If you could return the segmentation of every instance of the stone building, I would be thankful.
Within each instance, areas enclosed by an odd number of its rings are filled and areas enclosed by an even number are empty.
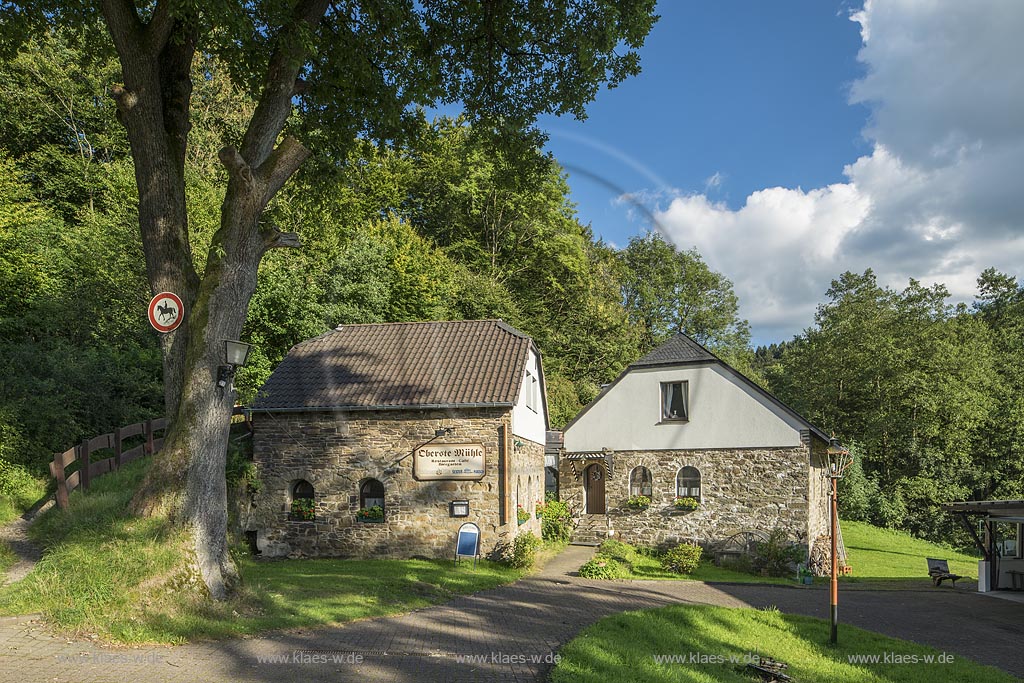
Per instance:
[[[453,558],[457,529],[467,521],[479,525],[482,555],[498,555],[519,532],[541,532],[534,508],[544,495],[544,452],[547,415],[541,355],[532,339],[499,320],[347,325],[295,346],[268,379],[252,406],[254,459],[262,482],[249,523],[263,556],[313,557],[320,556],[391,558]]]
[[[566,426],[559,468],[560,494],[579,518],[578,540],[598,540],[609,535],[631,543],[658,545],[688,541],[714,547],[732,538],[756,538],[782,527],[790,538],[809,545],[828,529],[828,496],[822,456],[829,442],[826,435],[784,404],[684,334],[678,334],[630,366]],[[648,507],[637,506],[641,496],[651,499]],[[684,497],[695,509],[682,508]]]

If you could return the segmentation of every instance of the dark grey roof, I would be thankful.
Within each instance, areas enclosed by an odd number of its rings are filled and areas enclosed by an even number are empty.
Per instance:
[[[683,333],[678,333],[632,364],[631,367],[638,367],[664,365],[673,365],[681,363],[716,361],[717,357],[702,346]]]
[[[256,411],[482,406],[513,406],[517,400],[532,340],[528,336],[499,320],[463,321],[346,325],[293,347],[258,393],[252,409]]]

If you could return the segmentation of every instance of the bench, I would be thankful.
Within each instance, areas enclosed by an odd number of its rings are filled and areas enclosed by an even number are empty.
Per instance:
[[[955,581],[965,577],[950,573],[947,560],[941,559],[927,558],[928,572],[933,582],[934,586],[939,587],[944,580],[951,580],[953,586],[955,589]]]

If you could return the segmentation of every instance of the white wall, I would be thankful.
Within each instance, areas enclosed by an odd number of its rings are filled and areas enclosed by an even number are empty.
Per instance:
[[[804,428],[801,422],[749,387],[729,370],[717,363],[669,368],[633,369],[624,376],[575,423],[565,430],[564,437],[566,451],[597,451],[607,448],[617,451],[679,449],[761,447],[793,447],[801,445],[800,430]],[[689,420],[685,422],[661,421],[661,382],[688,381]]]
[[[547,422],[545,412],[546,402],[543,394],[544,388],[541,382],[537,355],[530,348],[522,383],[519,399],[512,412],[512,425],[511,430],[513,435],[525,439],[541,444],[545,443]],[[532,376],[536,382],[536,392],[535,411],[527,406],[527,394],[530,390],[530,382],[528,375]]]

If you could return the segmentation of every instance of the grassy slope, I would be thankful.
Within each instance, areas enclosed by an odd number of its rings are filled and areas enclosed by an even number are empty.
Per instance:
[[[882,664],[849,664],[848,655],[893,653],[939,657],[939,651],[844,625],[838,647],[828,647],[828,623],[822,620],[767,611],[713,607],[672,606],[609,616],[583,631],[560,651],[561,660],[551,674],[552,683],[597,683],[639,681],[650,683],[722,681],[748,683],[755,678],[741,671],[748,655],[768,657],[790,664],[787,673],[797,681],[826,681],[838,683],[937,683],[970,681],[974,683],[1008,683],[1017,679],[994,668],[981,666],[956,655],[952,663]],[[724,658],[724,663],[706,659],[704,663],[657,663],[653,655],[682,655],[688,658],[692,654]],[[736,657],[740,664],[730,663],[730,657]]]
[[[870,580],[913,579],[928,583],[926,558],[948,559],[951,572],[977,579],[977,558],[972,557],[914,537],[902,532],[874,527],[866,523],[847,521],[842,523],[842,536],[847,549],[849,563],[853,569],[852,581]]]
[[[57,628],[75,633],[94,633],[120,642],[179,642],[198,637],[221,637],[250,634],[272,629],[337,623],[360,618],[401,612],[444,601],[456,594],[477,591],[514,581],[525,572],[483,561],[476,569],[464,566],[456,570],[448,562],[322,560],[258,562],[244,556],[237,557],[244,582],[237,598],[220,604],[195,597],[196,578],[184,569],[186,538],[163,519],[139,519],[126,515],[127,504],[144,471],[145,462],[136,462],[117,473],[96,480],[87,495],[72,493],[70,511],[52,510],[39,519],[30,532],[48,550],[43,560],[25,580],[0,590],[0,614],[42,612]]]

